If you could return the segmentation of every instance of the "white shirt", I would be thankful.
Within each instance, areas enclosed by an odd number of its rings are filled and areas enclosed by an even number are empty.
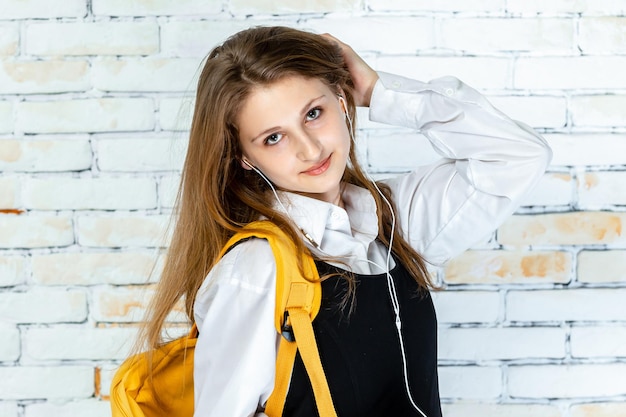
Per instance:
[[[432,265],[441,265],[496,229],[518,206],[522,197],[537,183],[551,160],[551,152],[545,141],[530,128],[512,120],[497,110],[478,92],[451,76],[424,83],[380,72],[380,78],[371,95],[370,120],[418,129],[429,141],[442,158],[432,165],[416,168],[413,172],[385,181],[391,188],[403,236]],[[197,295],[194,317],[200,331],[194,358],[195,417],[223,417],[264,416],[262,409],[274,387],[275,365],[279,336],[274,328],[275,262],[269,245],[266,240],[254,239],[242,243],[226,254],[209,273]],[[329,203],[290,193],[280,193],[281,202],[297,226],[307,232],[326,255],[341,256],[355,273],[379,273],[378,265],[384,268],[388,250],[375,240],[378,231],[374,200],[366,190],[348,184],[343,191],[344,209]]]

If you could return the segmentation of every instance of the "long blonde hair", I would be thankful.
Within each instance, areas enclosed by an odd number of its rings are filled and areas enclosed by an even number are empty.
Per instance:
[[[339,46],[318,35],[285,27],[258,27],[239,32],[211,51],[207,59],[199,79],[188,147],[176,207],[176,224],[163,271],[154,296],[148,309],[148,317],[141,337],[144,347],[155,348],[162,343],[161,332],[168,315],[182,298],[187,316],[193,322],[195,296],[226,241],[245,225],[264,216],[277,224],[288,233],[300,250],[306,250],[302,240],[290,221],[273,208],[273,197],[267,184],[254,173],[240,167],[241,152],[235,119],[241,107],[253,88],[273,83],[287,76],[299,76],[318,79],[335,91],[343,90],[350,118],[355,120],[356,108],[352,94],[353,86]],[[355,148],[351,146],[348,165],[344,174],[343,181],[368,189],[374,197],[377,207],[380,241],[387,246],[391,232],[391,211],[358,164]],[[393,249],[394,254],[424,289],[431,286],[423,260],[401,236],[396,224]],[[388,200],[392,201],[389,188],[378,184]]]

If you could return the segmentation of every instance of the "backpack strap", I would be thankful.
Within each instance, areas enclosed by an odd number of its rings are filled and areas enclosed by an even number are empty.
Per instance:
[[[284,406],[295,359],[296,351],[299,350],[313,389],[318,411],[320,417],[337,417],[324,371],[322,367],[309,313],[303,307],[303,300],[305,296],[305,284],[292,282],[287,306],[287,310],[295,338],[295,340],[289,340],[283,335],[280,342],[276,366],[275,387],[267,402],[265,412],[270,417],[281,417]]]
[[[266,404],[265,414],[271,417],[281,417],[282,413],[298,348],[312,385],[320,417],[337,417],[320,359],[312,327],[312,322],[319,310],[321,303],[321,285],[318,272],[313,259],[309,252],[297,253],[295,244],[278,226],[269,221],[258,221],[251,223],[229,240],[222,251],[221,256],[233,245],[241,240],[252,237],[263,238],[269,242],[276,260],[276,290],[275,325],[277,332],[282,335],[279,346],[276,365],[275,387]],[[300,272],[301,265],[304,277]]]

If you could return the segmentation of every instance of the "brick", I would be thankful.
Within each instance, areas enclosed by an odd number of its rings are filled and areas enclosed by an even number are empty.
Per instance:
[[[94,371],[92,367],[86,366],[64,366],[31,367],[27,366],[11,367],[0,367],[0,399],[18,400],[37,399],[64,399],[87,398],[93,395],[94,389]]]
[[[409,132],[410,133],[379,135],[369,138],[367,147],[368,153],[368,164],[374,172],[378,171],[397,172],[404,172],[413,169],[417,166],[425,165],[436,161],[441,158],[435,151],[428,140],[422,135],[417,133]]]
[[[589,358],[604,357],[609,358],[626,357],[626,329],[622,326],[606,326],[586,327],[573,327],[571,331],[570,342],[572,356],[576,358]]]
[[[386,18],[381,16],[369,17],[346,16],[337,18],[311,19],[300,24],[303,29],[317,33],[329,33],[351,46],[355,51],[360,52],[372,51],[377,52],[382,51],[386,54],[414,54],[419,50],[435,48],[435,19],[412,17],[408,18],[395,16]],[[364,33],[376,33],[377,37],[363,36]],[[399,32],[403,36],[398,36]]]
[[[118,288],[98,288],[94,290],[93,299],[90,311],[94,320],[98,322],[130,323],[139,322],[144,319],[146,308],[153,293],[151,289],[146,287],[122,287]],[[186,322],[187,318],[182,307],[178,306],[173,313],[168,316],[168,321],[175,322]]]
[[[409,11],[438,12],[446,11],[447,12],[497,12],[503,10],[503,3],[498,0],[487,0],[483,1],[475,0],[449,0],[444,2],[436,0],[394,0],[393,2],[382,0],[371,0],[367,3],[370,10],[377,11],[404,10]]]
[[[14,106],[12,102],[4,101],[0,101],[0,133],[8,133],[13,131],[14,125],[13,114]]]
[[[578,254],[577,271],[578,282],[591,283],[626,282],[626,250],[610,250],[608,251],[582,251]]]
[[[26,257],[7,255],[5,256],[0,256],[0,287],[6,287],[13,286],[24,283],[26,278]]]
[[[553,90],[576,89],[613,89],[626,88],[626,79],[622,76],[626,70],[626,57],[620,56],[586,56],[582,57],[539,57],[517,58],[514,69],[514,88],[519,89],[536,89]],[[572,68],[577,69],[572,72]]]
[[[109,360],[113,359],[122,360],[128,356],[137,335],[137,329],[120,327],[104,328],[69,327],[54,326],[46,328],[32,328],[25,331],[23,336],[24,350],[22,359],[23,363],[35,361],[80,360]],[[71,343],[71,341],[77,341],[81,343]]]
[[[30,248],[53,247],[59,247],[71,245],[74,241],[72,224],[72,220],[65,217],[33,215],[25,216],[6,215],[0,215],[0,248]]]
[[[543,54],[550,53],[554,54],[571,53],[573,49],[574,26],[571,19],[537,18],[530,19],[508,18],[453,18],[442,20],[440,27],[441,35],[441,47],[449,49],[475,53],[486,53],[508,51],[518,51]]]
[[[37,288],[26,292],[8,292],[0,293],[0,320],[12,323],[39,323],[82,322],[87,318],[87,299],[84,291],[60,289],[45,289]]]
[[[17,178],[11,177],[0,177],[0,209],[9,209],[16,208],[18,205],[17,194],[18,196],[19,181]],[[0,161],[0,171],[2,171],[2,164]],[[1,150],[0,148],[0,159],[1,157]],[[0,144],[1,147],[1,141]]]
[[[191,97],[185,97],[183,98],[164,98],[160,100],[159,113],[159,121],[161,129],[168,131],[186,131],[190,130],[191,122],[193,114],[195,100]]]
[[[562,417],[560,410],[557,406],[538,404],[493,404],[460,402],[451,404],[442,404],[443,415],[447,417],[466,417],[470,416],[491,417]]]
[[[517,366],[509,366],[508,377],[508,391],[511,397],[516,398],[571,398],[608,397],[626,394],[626,380],[623,376],[626,371],[626,363],[612,363],[610,364],[558,365]]]
[[[579,28],[579,46],[583,54],[623,54],[626,50],[626,18],[622,17],[598,17],[594,18],[583,18],[578,22]]]
[[[491,399],[499,397],[502,391],[502,372],[499,368],[493,367],[459,366],[440,366],[439,369],[440,394],[442,398],[486,399]]]
[[[16,105],[17,109],[16,129],[28,133],[57,133],[80,132],[148,131],[154,129],[154,104],[152,99],[142,98],[103,98],[99,99],[87,99],[65,100],[42,102],[21,102]]]
[[[626,289],[570,289],[562,290],[510,291],[506,297],[506,317],[509,322],[545,322],[598,321],[622,320],[626,315],[626,306],[623,301],[626,296]]]
[[[439,348],[439,359],[446,360],[482,361],[487,360],[506,360],[536,358],[565,358],[566,332],[561,328],[515,328],[448,328],[440,329],[438,342]]]
[[[539,96],[491,96],[489,99],[493,105],[502,111],[514,120],[518,120],[535,128],[561,128],[565,126],[567,122],[567,100],[563,97]]]
[[[5,60],[0,68],[0,94],[23,94],[56,93],[80,91],[86,91],[92,86],[89,77],[89,63],[85,61],[64,61],[60,60],[40,61],[9,61]]]
[[[374,69],[401,75],[418,80],[427,81],[440,77],[450,75],[452,71],[455,76],[477,89],[504,89],[510,85],[511,61],[507,58],[473,57],[390,57],[382,56],[373,62]]]
[[[540,0],[507,0],[507,10],[512,13],[521,13],[534,15],[538,13],[545,14],[563,14],[574,15],[579,13],[586,14],[623,14],[625,10],[624,3],[620,0],[577,0],[575,3],[570,0],[554,0],[547,2]]]
[[[17,402],[1,401],[0,402],[0,416],[7,417],[19,417],[18,411],[18,407]]]
[[[171,15],[175,16],[186,15],[194,16],[201,15],[205,16],[222,12],[222,5],[219,1],[193,0],[180,0],[173,2],[166,0],[153,0],[149,2],[130,2],[123,0],[92,0],[92,8],[94,15],[121,16],[166,16]]]
[[[174,206],[181,179],[180,176],[169,176],[162,178],[159,184],[159,198],[160,206],[166,208],[173,208]]]
[[[19,43],[19,28],[17,24],[0,24],[0,56],[9,56],[16,55],[18,51]]]
[[[545,206],[568,205],[572,203],[574,191],[574,182],[571,174],[561,173],[546,173],[541,179],[537,185],[522,201],[522,206]]]
[[[593,96],[576,96],[571,99],[570,109],[572,116],[572,124],[577,127],[584,126],[606,126],[610,127],[617,126],[626,126],[626,110],[623,108],[626,107],[626,95],[597,95]]]
[[[602,172],[592,172],[583,174],[579,177],[578,184],[578,206],[587,209],[598,209],[606,207],[608,205],[626,205],[626,189],[622,186],[626,180],[626,172],[620,171]]]
[[[119,365],[107,364],[103,364],[97,369],[100,379],[100,389],[99,393],[101,397],[108,397],[110,394],[110,390],[111,382],[115,373],[119,367]]]
[[[64,23],[34,23],[26,25],[25,36],[26,54],[31,55],[55,56],[64,55],[145,55],[157,53],[159,48],[159,31],[158,24],[154,21],[144,21],[140,22],[96,22],[84,23],[80,22]]]
[[[92,167],[92,152],[90,143],[88,138],[65,139],[49,138],[51,139],[21,139],[17,140],[13,139],[0,140],[0,171],[32,172],[84,171]]]
[[[576,404],[570,407],[570,417],[618,417],[626,415],[626,402],[621,402],[609,403],[604,403]]]
[[[250,27],[250,22],[242,20],[208,21],[180,21],[172,20],[161,24],[161,52],[166,56],[195,57],[205,57],[216,46],[224,41],[230,36],[239,31]],[[273,24],[279,24],[283,22],[273,22]]]
[[[438,323],[492,323],[498,320],[500,312],[500,297],[498,293],[485,291],[444,291],[432,293],[433,300],[437,313]]]
[[[61,210],[66,209],[75,210],[98,209],[107,210],[118,209],[122,210],[155,208],[157,202],[156,185],[154,180],[149,178],[49,178],[47,179],[28,179],[24,181],[22,193],[24,206],[29,209],[44,210]]]
[[[96,89],[104,91],[159,92],[165,92],[178,91],[183,92],[195,89],[194,76],[198,71],[201,63],[199,59],[187,58],[166,59],[158,58],[143,58],[109,59],[95,60],[93,64],[93,82]]]
[[[66,0],[60,3],[55,4],[45,0],[2,0],[0,3],[0,19],[40,19],[70,17],[81,17],[85,16],[87,12],[84,0]]]
[[[566,283],[570,281],[570,277],[572,265],[572,257],[570,253],[550,251],[542,252],[499,251],[468,251],[450,261],[445,270],[445,282],[449,284],[499,284],[522,283],[526,284],[535,283]]]
[[[116,285],[129,284],[143,284],[151,281],[152,268],[156,266],[157,259],[155,254],[151,252],[125,251],[126,252],[103,253],[62,253],[42,255],[32,255],[32,279],[34,283],[45,285],[87,285],[110,284]]]
[[[15,361],[19,359],[21,351],[20,346],[20,332],[16,326],[7,324],[0,323],[0,362]],[[5,416],[1,412],[0,415]]]
[[[167,138],[116,139],[101,139],[97,141],[98,155],[98,166],[101,171],[120,172],[181,171],[186,152],[187,140],[173,139],[168,136]]]
[[[571,212],[567,213],[558,213],[534,215],[515,215],[508,219],[500,228],[498,232],[498,241],[504,245],[582,245],[605,244],[623,244],[626,240],[622,232],[622,226],[626,221],[626,213],[616,212]]]
[[[59,403],[48,402],[27,404],[25,407],[24,417],[50,417],[73,416],[106,417],[111,416],[111,408],[109,402],[93,399],[81,400]]]
[[[555,135],[544,135],[555,153],[551,165],[556,166],[562,165],[573,166],[616,165],[622,165],[626,164],[626,135],[622,134],[583,134],[575,135],[553,134]]]
[[[248,0],[230,0],[230,11],[235,14],[258,14],[269,13],[273,15],[296,13],[312,13],[329,12],[358,11],[361,7],[361,0],[306,0],[295,2],[283,2],[276,0],[257,0],[253,3]]]
[[[126,216],[98,217],[82,216],[78,218],[78,240],[81,246],[98,247],[159,247],[165,245],[166,241],[164,234],[169,220],[169,216],[149,215],[151,216]]]

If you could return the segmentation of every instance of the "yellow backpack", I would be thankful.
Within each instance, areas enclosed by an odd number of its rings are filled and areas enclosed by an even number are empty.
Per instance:
[[[276,260],[276,291],[275,326],[281,337],[276,364],[276,377],[274,390],[267,402],[265,412],[269,417],[281,417],[296,353],[298,349],[312,384],[320,417],[337,417],[319,356],[311,322],[318,313],[321,301],[321,286],[318,273],[313,259],[309,253],[298,253],[294,243],[279,227],[268,221],[258,221],[250,224],[230,239],[221,251],[220,257],[239,241],[253,237],[266,239],[270,244]],[[116,372],[112,381],[110,396],[112,417],[161,417],[165,416],[192,417],[194,408],[193,373],[193,356],[198,333],[195,323],[188,336],[172,341],[153,351],[152,374],[150,378],[146,353],[129,357]],[[300,257],[305,277],[301,274],[297,264]]]

